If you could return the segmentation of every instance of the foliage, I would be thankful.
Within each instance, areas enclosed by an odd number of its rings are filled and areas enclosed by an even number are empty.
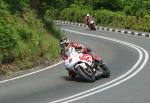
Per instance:
[[[150,13],[149,11],[150,9],[150,0],[128,0],[124,1],[124,10],[123,10],[126,14],[139,17],[145,17],[143,16],[147,14]]]
[[[83,19],[87,13],[92,12],[92,9],[91,8],[89,9],[82,8],[74,4],[75,5],[71,5],[70,7],[63,10],[62,10],[60,14],[59,19],[72,21],[83,22]]]
[[[86,13],[89,13],[94,16],[95,20],[96,20],[96,24],[104,26],[117,27],[117,28],[132,29],[142,31],[150,32],[150,20],[149,15],[143,15],[143,18],[135,16],[126,15],[124,12],[113,12],[108,10],[102,9],[92,11],[94,10],[91,10],[83,9],[79,7],[69,7],[71,8],[67,8],[61,11],[61,13],[59,19],[64,20],[79,22],[83,22],[84,18]]]
[[[0,75],[3,74],[3,75],[10,72],[22,70],[31,68],[42,64],[49,63],[58,58],[59,58],[59,54],[60,50],[59,46],[59,42],[58,40],[61,36],[62,35],[58,29],[56,29],[50,21],[44,22],[44,20],[40,19],[38,15],[37,14],[36,10],[32,10],[29,6],[29,0],[1,0],[0,3],[0,14],[1,12],[0,19]],[[51,26],[46,24],[51,23]]]
[[[42,3],[40,4],[45,3],[46,6],[43,7],[48,7],[43,11],[47,11],[44,13],[50,17],[56,19],[66,20],[70,21],[83,22],[83,20],[86,14],[89,13],[94,16],[97,24],[105,26],[109,26],[122,28],[140,30],[149,32],[149,18],[145,19],[146,16],[147,18],[150,14],[150,0],[54,0],[56,1],[49,0],[45,0],[40,2]],[[146,23],[145,21],[147,20],[148,22]]]
[[[95,20],[96,20],[96,24],[104,26],[114,27],[121,28],[138,30],[143,31],[150,32],[150,0],[0,0],[0,59],[0,74],[8,73],[8,68],[11,68],[10,71],[16,71],[21,69],[22,70],[33,67],[33,66],[43,64],[43,61],[47,61],[49,62],[53,60],[58,57],[60,50],[58,41],[62,36],[62,34],[58,28],[53,23],[52,19],[58,19],[79,22],[84,22],[84,18],[87,13],[89,13],[94,16]]]
[[[120,0],[93,0],[92,5],[94,10],[100,9],[104,8],[102,9],[106,9],[114,11],[119,11],[123,9],[123,2]]]
[[[29,5],[30,0],[5,0],[5,2],[7,2],[9,6],[9,10],[13,13],[20,11],[22,12],[22,10],[23,12],[25,8],[29,8],[30,4]]]
[[[61,38],[63,34],[61,33],[59,28],[57,27],[56,26],[53,21],[53,20],[46,16],[43,18],[44,25],[45,23],[45,29],[46,27],[48,31],[52,33],[52,34],[55,38],[60,39]]]

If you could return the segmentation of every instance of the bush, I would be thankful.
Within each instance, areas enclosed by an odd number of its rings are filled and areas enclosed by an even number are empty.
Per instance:
[[[46,10],[45,16],[48,17],[52,18],[53,19],[57,20],[60,14],[60,11],[57,9],[50,9]]]
[[[117,27],[117,28],[132,29],[136,30],[149,32],[150,30],[150,17],[146,12],[144,9],[139,9],[136,14],[138,15],[134,16],[131,16],[127,15],[123,12],[113,12],[108,10],[100,9],[93,11],[90,9],[91,10],[85,9],[84,9],[75,5],[72,5],[72,6],[61,11],[61,13],[59,19],[64,20],[76,22],[83,22],[83,20],[85,16],[86,13],[89,13],[93,15],[96,21],[96,24],[104,26]],[[129,8],[124,8],[127,9]]]
[[[83,22],[84,21],[84,17],[85,17],[87,13],[92,13],[92,11],[93,10],[89,9],[82,8],[76,5],[71,5],[71,7],[69,8],[67,8],[61,11],[59,18],[59,19],[64,20],[78,22]]]
[[[43,21],[45,25],[44,26],[51,34],[52,35],[56,38],[59,39],[61,38],[63,34],[61,32],[59,28],[57,27],[56,26],[51,18],[47,16],[46,15],[43,19]]]
[[[23,6],[23,10],[24,11],[20,10],[20,4],[18,4],[19,6],[15,8],[11,5],[13,1],[8,3],[4,2],[5,1],[0,1],[0,3],[4,3],[0,5],[0,14],[1,12],[0,21],[0,75],[2,74],[6,74],[6,73],[20,70],[29,69],[35,66],[36,66],[40,65],[45,63],[43,62],[49,63],[58,58],[59,58],[60,49],[59,47],[59,43],[58,39],[61,38],[62,34],[59,29],[55,27],[51,21],[47,19],[42,20],[37,16],[37,12],[34,10],[29,9],[31,8],[26,8],[26,6]],[[8,9],[13,7],[15,11],[12,15],[12,11]],[[23,2],[23,4],[25,3],[21,0],[20,3]],[[45,25],[43,24],[46,23]]]
[[[97,23],[104,24],[104,25],[107,24],[111,23],[113,20],[114,13],[110,11],[106,10],[98,10],[94,12],[96,13],[96,14],[95,18]]]

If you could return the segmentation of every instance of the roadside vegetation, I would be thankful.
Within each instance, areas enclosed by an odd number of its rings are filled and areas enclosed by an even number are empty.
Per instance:
[[[59,58],[59,54],[60,50],[59,45],[59,40],[62,35],[58,28],[57,29],[55,25],[54,27],[53,21],[50,18],[43,14],[44,15],[39,15],[40,12],[32,7],[31,2],[30,0],[0,0],[0,75],[11,74],[9,73],[16,72],[22,70],[30,69],[33,67],[38,66],[44,64],[49,64],[55,61]]]
[[[65,20],[75,22],[83,22],[85,16],[88,13],[94,16],[97,25],[105,26],[110,27],[117,28],[121,28],[141,31],[150,32],[150,0],[0,0],[0,75],[3,75],[22,70],[30,69],[31,68],[43,64],[48,64],[53,62],[59,58],[59,54],[60,50],[59,45],[59,40],[63,35],[60,31],[54,24],[52,19],[58,20]]]
[[[121,28],[135,30],[141,31],[150,32],[150,0],[54,0],[56,1],[48,0],[44,0],[41,4],[40,6],[43,7],[43,5],[46,9],[45,13],[50,16],[54,18],[54,19],[65,20],[76,22],[84,22],[83,20],[87,13],[88,13],[95,17],[96,23],[98,25],[116,28]]]

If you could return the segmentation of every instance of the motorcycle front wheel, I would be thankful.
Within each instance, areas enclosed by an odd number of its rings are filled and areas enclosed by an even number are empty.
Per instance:
[[[92,66],[91,68],[88,64],[87,67],[88,68],[82,68],[84,67],[78,66],[77,65],[76,70],[80,76],[84,78],[86,80],[90,82],[94,82],[95,81],[95,77],[94,72],[92,68]]]

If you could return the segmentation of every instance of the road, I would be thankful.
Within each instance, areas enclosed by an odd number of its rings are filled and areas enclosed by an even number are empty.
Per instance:
[[[101,56],[110,69],[111,73],[110,78],[106,78],[95,81],[97,82],[91,83],[85,82],[80,79],[72,80],[68,80],[67,76],[67,72],[64,67],[62,63],[48,69],[44,70],[45,68],[40,72],[31,74],[26,76],[18,77],[14,79],[0,82],[0,103],[63,103],[67,103],[71,102],[78,103],[134,103],[149,103],[150,99],[150,88],[149,90],[150,84],[149,80],[150,76],[149,74],[150,72],[149,68],[150,66],[150,62],[149,64],[148,59],[150,52],[150,38],[135,36],[126,34],[125,35],[118,33],[106,31],[96,30],[98,31],[91,31],[87,28],[75,26],[70,25],[60,24],[60,27],[66,35],[66,36],[72,40],[78,40],[82,44],[86,45],[92,49],[94,53]]]

